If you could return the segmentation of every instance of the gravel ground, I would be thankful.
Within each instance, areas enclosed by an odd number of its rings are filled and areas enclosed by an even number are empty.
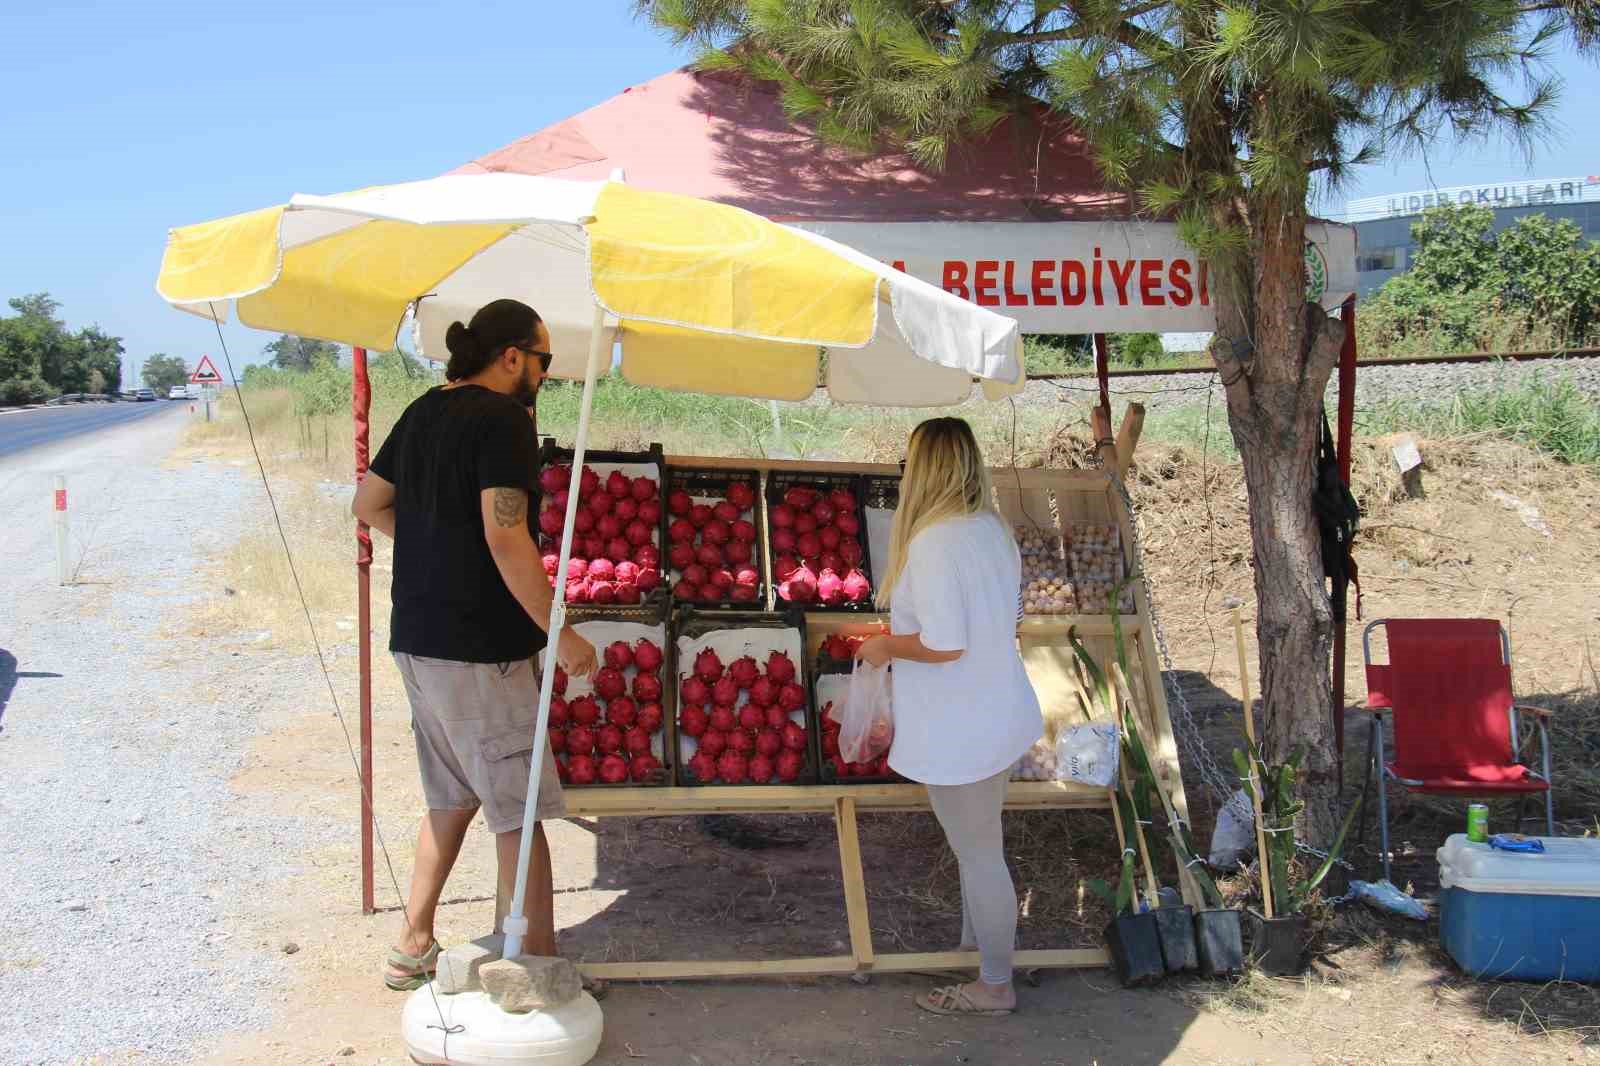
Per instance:
[[[240,886],[264,886],[297,871],[281,842],[324,839],[349,828],[266,811],[229,791],[228,782],[271,702],[321,683],[302,664],[250,654],[247,644],[197,647],[184,637],[181,611],[201,594],[206,553],[228,547],[248,523],[267,520],[263,493],[250,467],[162,465],[187,417],[176,411],[140,424],[21,453],[0,464],[0,512],[11,516],[0,549],[0,927],[0,982],[9,1008],[0,1012],[0,1061],[35,1064],[84,1060],[176,1062],[221,1032],[262,1027],[270,1017],[269,999],[256,993],[283,973],[283,955],[234,938],[233,915],[252,903],[235,897]],[[60,470],[68,474],[77,585],[56,586],[48,478]]]
[[[1500,364],[1364,366],[1357,369],[1357,409],[1369,409],[1394,400],[1440,399],[1454,392],[1512,386],[1540,375],[1550,380],[1565,373],[1584,394],[1600,399],[1600,357],[1539,360]],[[1214,403],[1221,406],[1224,392],[1213,376],[1192,373],[1141,377],[1111,377],[1110,389],[1114,397],[1144,403],[1150,411],[1204,402],[1209,379]],[[1025,405],[1042,405],[1066,398],[1069,402],[1091,402],[1098,391],[1091,379],[1030,382],[1018,402]],[[1330,405],[1337,399],[1336,377],[1329,385],[1327,394]]]

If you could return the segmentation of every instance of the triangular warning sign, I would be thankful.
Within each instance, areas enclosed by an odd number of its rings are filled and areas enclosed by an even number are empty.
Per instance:
[[[223,382],[223,378],[211,362],[209,355],[204,355],[194,372],[189,377],[190,383],[209,384],[219,384]]]

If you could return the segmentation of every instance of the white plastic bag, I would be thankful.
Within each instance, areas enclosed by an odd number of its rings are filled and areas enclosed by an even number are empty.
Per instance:
[[[1120,743],[1116,725],[1107,721],[1074,725],[1060,730],[1056,740],[1054,776],[1056,780],[1099,787],[1109,787],[1116,781]]]
[[[839,751],[846,762],[863,763],[876,758],[889,750],[893,737],[892,696],[890,668],[886,665],[878,668],[859,658],[854,663],[847,696],[840,720]]]

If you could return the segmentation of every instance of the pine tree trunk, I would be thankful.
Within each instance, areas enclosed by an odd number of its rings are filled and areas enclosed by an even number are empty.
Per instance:
[[[1301,828],[1309,842],[1327,844],[1337,832],[1339,796],[1332,723],[1332,702],[1329,663],[1334,624],[1322,566],[1318,529],[1312,505],[1323,394],[1342,342],[1343,325],[1304,300],[1304,213],[1286,202],[1252,205],[1249,276],[1224,285],[1218,295],[1218,333],[1212,349],[1226,387],[1231,431],[1241,456],[1250,513],[1264,722],[1263,743],[1268,763],[1280,763],[1297,749],[1304,752],[1299,794],[1305,805]]]

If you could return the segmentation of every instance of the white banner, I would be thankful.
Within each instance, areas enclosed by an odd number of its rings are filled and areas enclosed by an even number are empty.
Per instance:
[[[1123,222],[1089,223],[933,223],[795,222],[789,224],[841,241],[930,283],[1016,319],[1025,333],[1164,332],[1209,331],[1215,326],[1209,270],[1179,238],[1175,224]],[[1306,226],[1308,296],[1332,310],[1356,289],[1354,228],[1320,222]]]

